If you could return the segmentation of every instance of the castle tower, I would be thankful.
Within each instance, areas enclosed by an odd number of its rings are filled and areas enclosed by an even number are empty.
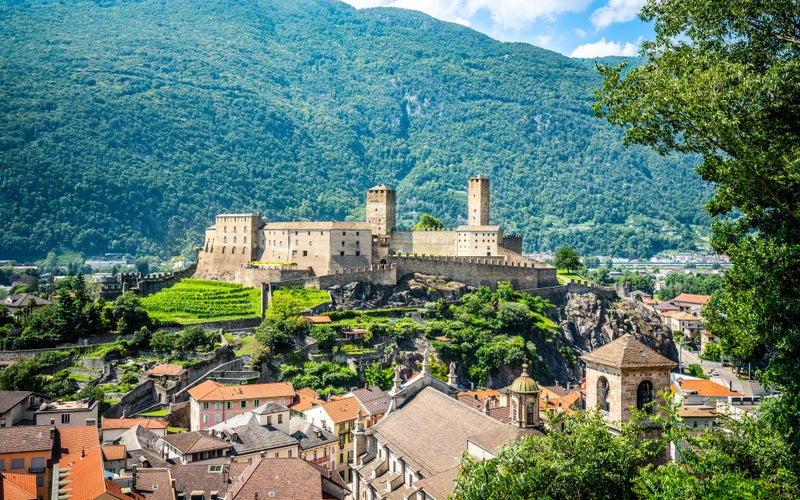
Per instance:
[[[489,225],[490,200],[490,184],[489,179],[481,175],[469,178],[468,201],[468,226],[485,226]]]
[[[396,220],[396,191],[382,184],[371,188],[367,192],[366,215],[366,222],[371,225],[372,232],[373,236],[390,235],[395,228]]]
[[[651,404],[661,390],[669,390],[671,369],[675,367],[676,363],[656,352],[629,334],[627,334],[580,357],[586,365],[586,409],[598,407],[610,427],[618,428],[619,422],[627,421],[630,417],[630,406],[651,412],[655,412],[655,404]]]
[[[539,414],[539,398],[541,391],[536,383],[528,373],[528,365],[527,362],[523,364],[522,374],[508,387],[508,392],[510,400],[510,419],[512,424],[522,428],[536,427],[541,425]]]

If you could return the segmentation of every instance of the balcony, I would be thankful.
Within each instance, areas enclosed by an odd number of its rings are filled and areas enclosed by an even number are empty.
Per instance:
[[[32,474],[41,474],[45,472],[47,468],[43,467],[32,467],[30,468],[29,469],[29,473]]]

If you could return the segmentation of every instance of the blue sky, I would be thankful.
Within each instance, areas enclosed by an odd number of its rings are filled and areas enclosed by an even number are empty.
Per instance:
[[[637,54],[641,41],[653,38],[652,27],[640,21],[637,15],[645,0],[343,0],[356,8],[384,6],[419,10],[439,19],[468,26],[501,41],[525,42],[572,57],[596,57],[612,55],[632,56]]]

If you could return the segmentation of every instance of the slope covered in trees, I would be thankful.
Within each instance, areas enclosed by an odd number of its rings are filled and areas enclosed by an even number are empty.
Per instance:
[[[333,0],[187,2],[97,0],[93,2],[38,0],[0,3],[0,68],[0,214],[5,224],[0,253],[5,258],[43,257],[51,248],[62,247],[94,254],[105,252],[156,253],[184,251],[201,242],[202,230],[218,212],[262,212],[269,220],[363,218],[364,192],[381,181],[398,189],[399,223],[411,228],[423,212],[433,214],[450,227],[462,222],[466,209],[466,178],[479,172],[493,180],[493,220],[526,236],[527,250],[551,250],[567,244],[583,254],[649,255],[663,248],[686,247],[692,239],[691,225],[709,223],[702,206],[712,193],[694,171],[691,159],[664,159],[642,148],[622,149],[619,131],[592,116],[593,91],[602,82],[591,64],[523,44],[500,43],[461,26],[439,22],[422,14],[393,9],[355,9]]]

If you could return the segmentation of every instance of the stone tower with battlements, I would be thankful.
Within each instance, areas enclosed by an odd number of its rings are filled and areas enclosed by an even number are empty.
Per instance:
[[[396,190],[381,184],[368,190],[367,194],[366,211],[366,221],[371,227],[373,236],[390,235],[395,228],[396,220]]]
[[[468,226],[489,226],[490,197],[490,180],[482,175],[478,175],[469,179],[468,200]]]

